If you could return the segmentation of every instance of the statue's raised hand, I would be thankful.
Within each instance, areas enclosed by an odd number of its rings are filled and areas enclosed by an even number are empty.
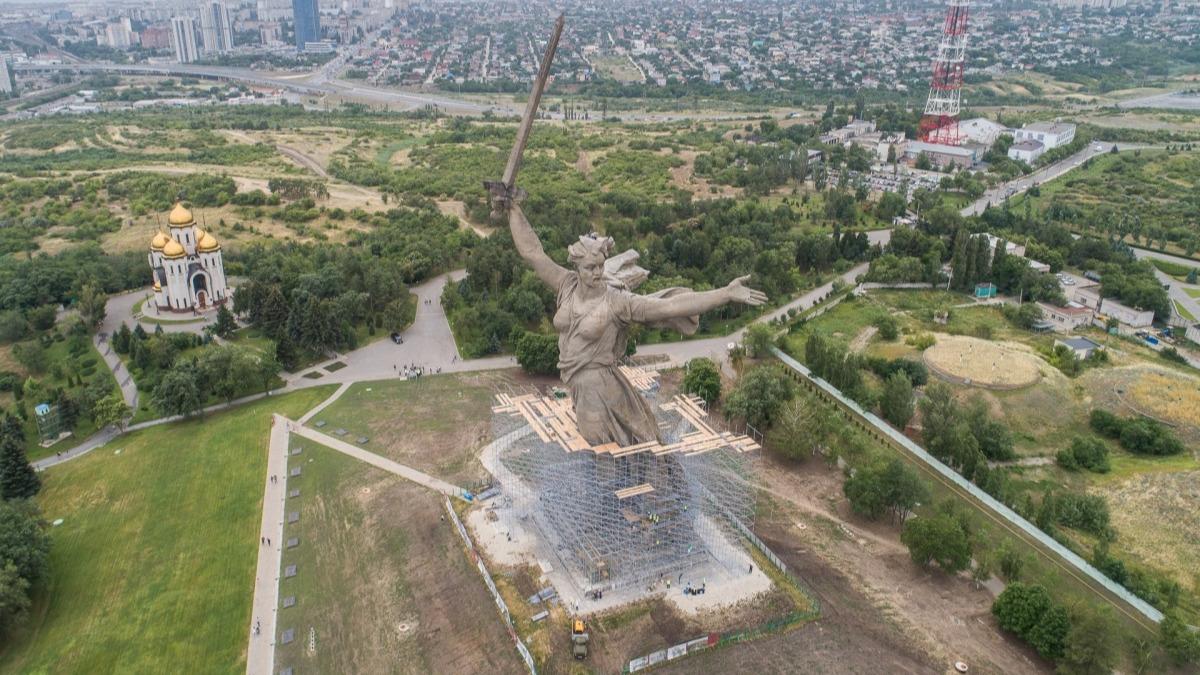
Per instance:
[[[766,302],[767,296],[761,291],[747,287],[745,283],[750,279],[750,275],[746,275],[735,279],[726,286],[725,289],[728,295],[728,301],[754,306],[762,305]]]

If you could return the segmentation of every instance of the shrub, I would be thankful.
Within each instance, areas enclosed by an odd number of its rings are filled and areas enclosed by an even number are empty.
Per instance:
[[[899,334],[898,324],[894,317],[886,315],[877,319],[874,323],[881,338],[888,341],[896,340]]]
[[[1004,590],[992,605],[992,612],[1002,629],[1013,633],[1025,640],[1043,656],[1052,659],[1060,658],[1064,653],[1071,626],[1069,616],[1063,607],[1054,604],[1045,588],[1040,585],[1029,585],[1019,582],[1013,582]]]
[[[971,539],[962,522],[951,514],[941,512],[929,517],[916,518],[907,522],[901,534],[901,540],[908,547],[913,561],[924,568],[934,561],[947,573],[953,574],[968,568],[972,551]]]
[[[922,351],[936,344],[936,339],[931,333],[918,333],[920,334],[913,335],[906,339],[906,344],[915,347],[918,351]]]
[[[1098,473],[1106,473],[1110,470],[1109,451],[1107,445],[1099,439],[1084,437],[1075,437],[1070,447],[1059,451],[1056,457],[1057,464],[1068,471],[1077,470],[1081,468]]]

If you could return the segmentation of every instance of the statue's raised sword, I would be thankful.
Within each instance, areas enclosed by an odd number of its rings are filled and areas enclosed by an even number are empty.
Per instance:
[[[514,185],[522,158],[549,74],[551,65],[564,25],[564,15],[560,14],[555,23],[553,32],[547,44],[532,91],[529,97],[521,123],[501,181],[485,181],[484,186],[495,199],[506,199]]]

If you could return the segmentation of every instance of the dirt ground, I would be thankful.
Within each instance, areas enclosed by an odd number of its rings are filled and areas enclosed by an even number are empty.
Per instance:
[[[280,629],[294,628],[297,641],[277,647],[276,662],[280,668],[292,666],[296,672],[363,673],[522,673],[523,666],[491,597],[444,511],[442,496],[328,449],[306,444],[303,454],[289,458],[289,465],[303,465],[305,473],[289,480],[289,489],[296,487],[302,492],[287,505],[300,512],[300,521],[286,525],[285,536],[299,538],[299,547],[285,550],[283,566],[297,565],[297,575],[281,581],[281,598],[295,596],[296,606],[280,609]]]
[[[710,199],[726,197],[738,197],[742,190],[731,186],[710,183],[707,179],[694,174],[694,163],[698,152],[691,150],[681,150],[676,154],[685,164],[669,169],[672,185],[681,189],[691,191],[694,197],[698,199]]]
[[[842,474],[814,458],[798,466],[766,457],[760,468],[760,476],[780,508],[761,518],[754,529],[822,601],[822,618],[803,628],[682,662],[673,672],[738,665],[753,672],[793,672],[800,663],[804,672],[865,673],[947,672],[954,661],[964,660],[974,673],[1035,673],[1051,671],[1033,652],[999,630],[989,612],[993,597],[989,590],[977,590],[969,578],[924,571],[913,564],[899,538],[899,529],[887,523],[872,523],[854,516],[841,492]]]

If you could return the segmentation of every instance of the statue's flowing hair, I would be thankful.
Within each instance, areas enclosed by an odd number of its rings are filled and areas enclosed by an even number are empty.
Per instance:
[[[580,235],[578,242],[568,245],[568,260],[573,264],[577,264],[587,259],[597,257],[603,260],[608,257],[615,245],[614,241],[611,237],[601,236],[594,232],[587,235]]]

